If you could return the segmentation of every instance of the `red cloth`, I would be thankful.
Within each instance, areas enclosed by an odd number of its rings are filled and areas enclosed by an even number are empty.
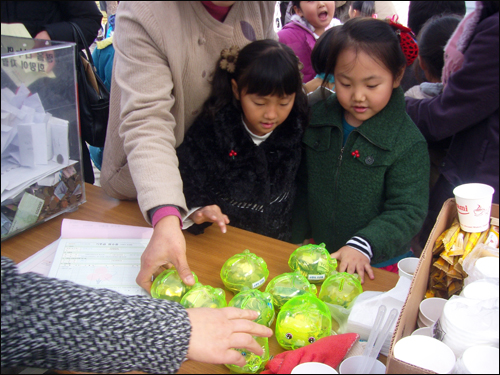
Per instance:
[[[395,273],[398,273],[398,268],[397,263],[383,267],[378,268],[380,269]]]
[[[212,3],[212,1],[201,1],[201,2],[206,9],[210,14],[213,17],[220,22],[224,22],[225,19],[231,7],[228,7],[218,6]]]
[[[314,343],[298,349],[281,353],[277,355],[267,363],[265,369],[261,374],[290,374],[293,368],[301,363],[310,362],[321,362],[335,368],[340,364],[343,359],[352,347],[359,339],[359,334],[353,333],[345,333],[347,334],[335,335],[322,338]]]

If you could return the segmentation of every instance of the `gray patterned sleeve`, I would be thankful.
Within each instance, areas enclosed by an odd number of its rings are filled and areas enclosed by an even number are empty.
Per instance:
[[[105,289],[95,289],[60,280],[48,278],[32,273],[19,274],[15,265],[9,258],[1,257],[1,367],[23,366],[89,372],[117,372],[140,371],[152,373],[173,373],[178,370],[186,356],[191,333],[191,327],[186,310],[178,303],[141,296],[127,296]]]

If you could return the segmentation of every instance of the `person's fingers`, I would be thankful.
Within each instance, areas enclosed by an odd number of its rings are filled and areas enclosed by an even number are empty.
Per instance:
[[[346,272],[346,271],[348,264],[348,263],[344,261],[340,261],[339,265],[338,263],[338,267],[337,271],[340,272]]]
[[[142,266],[136,278],[136,283],[144,289],[149,293],[150,293],[152,285],[151,277],[155,272],[157,270],[152,267],[146,268]]]
[[[365,266],[366,271],[369,277],[369,278],[373,280],[374,278],[374,273],[372,268],[369,264]]]
[[[242,309],[234,307],[226,307],[219,310],[225,314],[225,315],[227,319],[246,319],[250,321],[258,318],[260,314],[256,311],[247,309]]]
[[[233,349],[229,349],[226,354],[224,363],[226,364],[230,364],[235,365],[242,367],[246,365],[246,361],[244,356],[239,352]]]
[[[358,265],[357,268],[356,272],[357,272],[360,278],[361,284],[365,283],[364,282],[364,278],[365,270],[363,265]]]
[[[350,262],[347,266],[347,270],[346,272],[350,274],[353,274],[357,272],[356,267],[356,265],[351,263]]]
[[[218,224],[220,228],[222,233],[226,233],[227,230],[225,221],[224,220],[224,219],[220,220],[216,223]]]
[[[181,279],[185,284],[189,286],[194,285],[195,281],[191,271],[187,262],[186,254],[182,253],[177,256],[173,263]]]
[[[230,344],[229,342],[230,347],[238,349],[248,350],[260,356],[263,354],[263,349],[251,335],[244,333],[236,333],[231,336]]]

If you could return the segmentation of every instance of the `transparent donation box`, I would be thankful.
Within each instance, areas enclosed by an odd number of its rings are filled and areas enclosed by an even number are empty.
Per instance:
[[[12,37],[1,35],[1,237],[2,241],[33,226],[46,221],[64,212],[75,210],[85,199],[80,140],[77,110],[74,43],[59,42]]]

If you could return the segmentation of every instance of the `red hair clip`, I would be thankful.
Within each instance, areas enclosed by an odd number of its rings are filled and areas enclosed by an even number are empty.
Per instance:
[[[398,23],[398,16],[394,15],[389,21],[389,23],[395,31],[398,36],[400,43],[401,48],[406,58],[407,62],[407,66],[411,66],[416,58],[417,58],[419,50],[415,35],[410,28],[404,26]]]

